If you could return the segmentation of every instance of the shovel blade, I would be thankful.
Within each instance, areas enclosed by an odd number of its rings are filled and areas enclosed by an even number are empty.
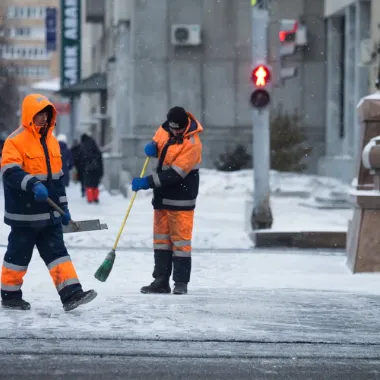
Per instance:
[[[63,228],[63,233],[72,233],[81,232],[92,231],[108,229],[108,228],[107,224],[101,224],[99,218],[95,220],[75,221],[75,223],[71,223],[67,226],[62,226]]]

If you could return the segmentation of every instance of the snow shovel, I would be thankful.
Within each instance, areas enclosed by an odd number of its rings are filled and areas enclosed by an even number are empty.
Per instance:
[[[99,230],[108,229],[108,228],[107,224],[101,224],[98,218],[94,220],[76,221],[70,220],[70,221],[68,226],[63,226],[63,233],[67,233],[82,232]],[[49,198],[48,197],[47,201],[56,211],[60,213],[60,215],[64,215],[64,211],[53,201]]]
[[[99,268],[94,275],[96,279],[102,282],[106,281],[113,267],[116,256],[116,249],[122,233],[137,194],[137,192],[134,192],[125,216],[119,231],[112,249],[108,254],[103,262]],[[147,168],[149,161],[149,157],[147,157],[141,172],[140,177],[143,177]]]

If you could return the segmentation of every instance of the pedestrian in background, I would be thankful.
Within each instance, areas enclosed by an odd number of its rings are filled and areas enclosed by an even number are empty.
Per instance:
[[[103,176],[103,163],[102,154],[99,148],[94,139],[86,134],[84,134],[81,136],[83,164],[83,176],[84,186],[86,190],[86,194],[88,203],[99,203],[99,187],[101,180]]]

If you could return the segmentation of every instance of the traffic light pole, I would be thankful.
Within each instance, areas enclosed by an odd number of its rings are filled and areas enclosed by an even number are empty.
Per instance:
[[[273,219],[270,204],[270,187],[269,183],[270,165],[270,120],[269,105],[262,108],[253,107],[253,113],[252,117],[253,125],[253,146],[254,178],[254,197],[253,210],[251,218],[251,224],[253,229],[267,229],[272,227]],[[260,60],[263,64],[267,64],[268,44],[268,31],[269,15],[268,6],[269,0],[251,0],[252,8],[252,61],[255,66]]]

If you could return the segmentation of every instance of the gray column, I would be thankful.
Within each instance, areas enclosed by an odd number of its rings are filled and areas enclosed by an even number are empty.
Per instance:
[[[341,92],[342,70],[341,64],[342,50],[342,42],[341,29],[342,21],[340,17],[331,17],[328,19],[327,32],[327,90],[326,121],[327,125],[326,136],[326,155],[329,156],[340,154],[341,144],[340,130],[341,114]]]
[[[131,56],[130,25],[129,21],[123,21],[118,23],[115,51],[116,49],[115,76],[115,97],[117,117],[113,127],[115,132],[112,138],[112,151],[115,153],[120,153],[120,144],[122,136],[123,137],[133,138],[133,130],[131,120],[131,69],[132,71]]]
[[[360,60],[360,44],[362,40],[370,37],[370,2],[366,0],[356,0],[355,29],[355,85],[354,89],[355,99],[355,108],[362,97],[368,95],[369,89],[369,70],[368,66],[362,66]],[[355,117],[356,123],[354,136],[354,140],[355,158],[358,158],[359,151],[359,146],[361,131],[359,119],[357,112]]]
[[[75,95],[70,98],[71,115],[70,120],[70,132],[68,138],[68,145],[71,146],[73,142],[73,140],[77,138],[78,129],[80,117],[80,97],[79,95]]]
[[[344,63],[344,126],[345,132],[343,142],[343,155],[353,156],[355,152],[354,145],[354,141],[356,122],[356,108],[354,91],[355,93],[355,87],[353,78],[355,78],[355,20],[356,6],[350,6],[345,9],[345,40]]]

